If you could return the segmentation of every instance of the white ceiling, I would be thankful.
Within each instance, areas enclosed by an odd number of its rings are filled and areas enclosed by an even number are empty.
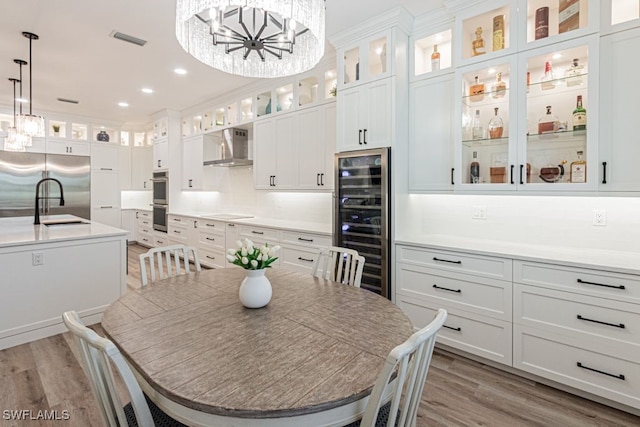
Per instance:
[[[147,123],[153,113],[163,109],[181,110],[208,100],[253,81],[219,72],[199,62],[181,49],[174,35],[175,1],[143,0],[114,0],[104,1],[70,0],[0,0],[0,104],[12,108],[12,84],[6,79],[18,76],[18,65],[14,64],[13,58],[28,59],[28,40],[21,35],[23,30],[39,34],[40,39],[33,42],[33,111],[58,112],[132,124]],[[440,6],[443,0],[326,0],[327,10],[326,34],[331,35],[401,4],[416,17]],[[148,41],[143,48],[108,37],[113,29]],[[28,98],[28,68],[23,68],[23,97]],[[77,106],[56,101],[58,97],[81,101]],[[179,66],[188,70],[186,76],[178,76],[172,71]],[[156,92],[148,95],[141,92],[141,87],[152,87]],[[116,105],[125,100],[130,106],[124,109]]]

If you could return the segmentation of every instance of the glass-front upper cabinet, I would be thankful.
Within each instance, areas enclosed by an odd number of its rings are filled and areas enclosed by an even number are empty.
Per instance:
[[[457,57],[460,64],[473,63],[515,52],[517,45],[517,22],[516,15],[518,7],[515,0],[509,0],[500,2],[493,1],[485,3],[482,9],[471,9],[458,17],[456,23],[456,32],[459,36]]]
[[[120,131],[120,145],[125,146],[130,146],[131,144],[130,140],[131,134],[129,131]]]
[[[92,141],[104,143],[119,143],[118,139],[119,133],[116,129],[109,127],[101,125],[92,125]]]
[[[338,55],[338,81],[340,87],[368,82],[391,75],[392,55],[391,37],[389,32],[384,32],[361,41],[357,44],[339,50]]]
[[[267,91],[257,95],[256,100],[256,113],[257,117],[260,117],[271,114],[271,102],[272,96],[271,91]]]
[[[597,24],[595,19],[590,19],[594,14],[592,10],[597,7],[598,0],[527,0],[525,12],[520,15],[525,22],[521,22],[521,26],[527,30],[522,34],[525,38],[523,45],[534,47],[584,35],[596,31]]]
[[[462,189],[476,189],[505,190],[514,189],[514,178],[515,146],[517,142],[517,128],[516,109],[517,91],[512,90],[512,86],[517,84],[517,57],[498,58],[478,66],[470,66],[456,71],[457,91],[460,95],[459,109],[460,125],[457,134],[458,147],[456,151],[457,163],[460,167],[455,168],[455,185]]]
[[[452,68],[452,31],[450,28],[445,30],[425,35],[412,36],[410,43],[413,49],[413,55],[411,61],[412,77],[418,77],[432,74],[444,70]]]
[[[640,26],[640,1],[636,0],[602,0],[600,30],[601,35],[608,34]]]
[[[597,154],[596,143],[598,116],[597,97],[598,35],[557,44],[527,52],[521,56],[522,74],[526,74],[526,86],[521,85],[525,99],[519,125],[525,139],[521,147],[518,164],[520,171],[527,171],[526,189],[545,190],[566,190],[573,191],[597,189]],[[525,184],[521,175],[519,185]]]
[[[317,76],[310,76],[299,80],[298,85],[298,106],[303,106],[314,103],[318,102],[318,98],[319,80]]]
[[[324,99],[330,99],[337,96],[337,74],[335,69],[332,69],[325,72],[324,75],[325,84],[324,87]]]
[[[240,116],[239,118],[241,122],[250,121],[248,120],[253,120],[254,116],[253,107],[253,97],[249,97],[243,99],[239,101],[240,106],[239,111]]]

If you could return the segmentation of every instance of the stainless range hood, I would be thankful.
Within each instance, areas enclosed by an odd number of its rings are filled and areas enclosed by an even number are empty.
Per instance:
[[[248,131],[244,129],[234,128],[230,128],[222,131],[222,136],[217,142],[218,146],[216,150],[217,159],[211,160],[207,160],[202,163],[206,166],[218,166],[223,167],[246,166],[252,165],[253,161],[249,157],[249,152]]]

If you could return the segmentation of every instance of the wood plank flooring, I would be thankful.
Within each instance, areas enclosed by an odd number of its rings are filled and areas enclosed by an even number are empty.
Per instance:
[[[640,418],[502,371],[492,367],[437,349],[434,355],[418,414],[417,426],[640,426]],[[79,363],[77,348],[70,334],[66,333],[0,351],[0,426],[22,427],[39,426],[101,426],[101,420],[88,382]],[[30,410],[33,417],[43,410],[69,411],[70,419],[65,421],[26,420],[20,421],[4,419],[5,410]],[[146,251],[142,246],[130,245],[128,286],[135,288],[140,286],[138,255]],[[100,325],[94,328],[101,333]]]

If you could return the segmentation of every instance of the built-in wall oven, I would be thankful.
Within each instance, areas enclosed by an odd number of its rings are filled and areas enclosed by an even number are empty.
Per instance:
[[[167,232],[167,220],[168,198],[168,191],[169,185],[168,178],[168,174],[165,170],[164,172],[154,172],[152,181],[153,183],[153,229],[162,232]]]

